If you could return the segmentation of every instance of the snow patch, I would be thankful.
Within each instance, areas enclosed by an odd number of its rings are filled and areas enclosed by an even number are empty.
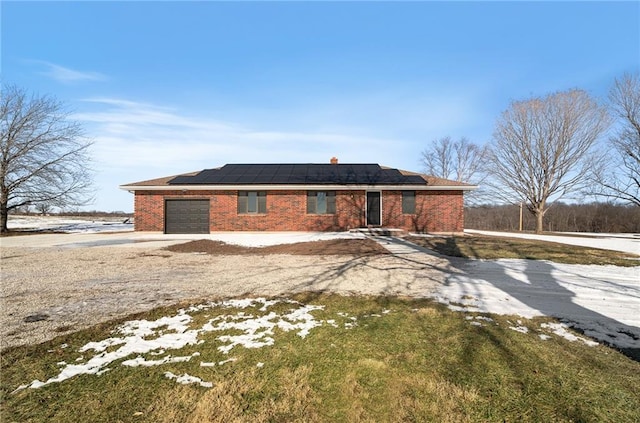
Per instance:
[[[239,330],[244,333],[237,335],[222,335],[215,339],[225,344],[217,348],[226,355],[233,347],[257,348],[274,344],[273,331],[277,328],[283,331],[297,331],[297,335],[303,338],[307,336],[312,328],[321,326],[323,322],[315,319],[311,312],[322,309],[324,306],[306,305],[290,300],[267,300],[263,298],[250,299],[230,300],[199,305],[179,310],[175,316],[165,316],[154,321],[140,320],[128,321],[116,329],[115,336],[100,341],[90,342],[79,348],[78,352],[85,353],[92,351],[96,354],[84,363],[82,356],[75,364],[57,363],[63,367],[57,375],[45,381],[35,380],[28,384],[19,386],[14,392],[27,388],[39,388],[48,384],[60,382],[81,374],[91,374],[98,375],[106,371],[106,367],[115,361],[135,355],[135,357],[123,361],[121,365],[133,367],[142,366],[146,367],[190,361],[192,357],[200,356],[199,351],[187,356],[174,357],[170,355],[154,360],[147,360],[143,355],[160,355],[167,350],[177,350],[189,345],[197,345],[206,341],[198,338],[201,334],[214,331]],[[265,311],[270,307],[281,302],[291,305],[290,311],[280,314],[271,312],[263,316],[256,316],[241,311],[234,314],[222,315],[211,319],[199,328],[190,328],[193,319],[188,313],[214,308],[227,308],[244,309],[252,307]],[[238,360],[235,357],[216,363],[221,365]],[[200,362],[201,367],[214,366],[214,362]]]
[[[220,352],[227,354],[236,346],[240,345],[246,348],[259,348],[272,345],[275,341],[272,337],[276,328],[286,332],[297,329],[297,335],[303,338],[307,336],[310,330],[322,324],[311,315],[311,311],[322,309],[322,306],[306,305],[281,316],[273,312],[265,316],[256,317],[249,315],[223,315],[212,319],[203,326],[203,330],[210,331],[238,330],[243,333],[236,335],[222,335],[216,338],[226,344],[217,348]]]
[[[545,323],[541,324],[541,328],[549,329],[556,335],[566,339],[572,342],[581,341],[589,346],[594,346],[598,345],[598,343],[583,337],[576,336],[568,331],[569,326],[564,323]]]
[[[178,376],[170,372],[165,372],[164,374],[167,378],[176,380],[177,383],[184,384],[192,384],[196,383],[205,388],[209,388],[213,387],[213,382],[205,382],[201,379],[197,377],[186,374],[186,373],[182,375]]]
[[[484,316],[466,316],[465,319],[470,321],[469,323],[474,326],[482,327],[484,326],[482,322],[479,322],[482,321],[488,323],[492,323],[495,321],[494,320],[488,317]]]
[[[481,320],[489,323],[493,323],[494,321],[492,318],[484,316],[466,316],[465,319],[468,320]]]
[[[219,362],[218,361],[218,365],[221,366],[227,363],[229,363],[237,361],[237,358],[233,357]]]
[[[171,357],[170,355],[162,359],[158,360],[147,360],[143,357],[139,356],[134,359],[127,360],[122,362],[122,365],[132,367],[137,367],[142,366],[147,367],[156,366],[169,363],[189,362],[193,356],[197,356],[201,354],[196,352],[190,356],[185,356]]]

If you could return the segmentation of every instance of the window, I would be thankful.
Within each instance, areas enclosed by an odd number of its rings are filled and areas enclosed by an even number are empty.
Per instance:
[[[415,214],[416,205],[415,198],[415,191],[402,191],[402,214]]]
[[[307,194],[307,214],[335,214],[335,192],[329,191],[309,191]]]
[[[266,214],[266,192],[262,191],[261,192],[251,191],[239,191],[238,194],[238,214]]]

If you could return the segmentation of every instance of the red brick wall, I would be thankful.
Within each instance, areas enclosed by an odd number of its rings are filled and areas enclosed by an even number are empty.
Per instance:
[[[237,191],[219,192],[211,201],[211,231],[324,231],[345,230],[358,226],[349,223],[348,219],[341,214],[329,215],[323,215],[307,214],[307,191],[290,191],[267,191],[266,205],[267,209],[267,214],[237,214]],[[344,209],[338,205],[344,195],[337,192],[336,207],[337,211]]]
[[[462,232],[464,227],[463,191],[416,191],[416,214],[402,214],[402,191],[384,191],[383,196],[383,227],[398,228],[413,232],[444,233],[453,233]]]
[[[180,191],[135,191],[135,231],[164,231],[164,199],[178,199],[185,198],[210,200],[210,231],[338,231],[366,226],[365,213],[366,196],[364,191],[336,191],[336,215],[306,214],[306,191],[299,190],[267,192],[267,214],[237,214],[237,191],[191,191],[184,193]],[[416,215],[402,214],[402,198],[401,191],[384,191],[382,197],[382,226],[388,228],[396,228],[414,232],[463,232],[463,191],[416,191]]]

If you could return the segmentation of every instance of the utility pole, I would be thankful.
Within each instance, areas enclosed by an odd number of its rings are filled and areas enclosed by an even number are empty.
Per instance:
[[[521,201],[519,204],[519,232],[522,232],[523,228],[523,204]]]

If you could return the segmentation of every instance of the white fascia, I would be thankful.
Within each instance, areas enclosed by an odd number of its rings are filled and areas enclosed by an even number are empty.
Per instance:
[[[305,185],[170,185],[150,186],[128,185],[122,185],[118,188],[131,192],[138,191],[258,191],[283,191],[287,190],[314,191],[348,191],[352,190],[379,191],[408,191],[412,190],[419,191],[441,190],[460,191],[472,191],[479,187],[475,185],[457,186],[415,185]]]

